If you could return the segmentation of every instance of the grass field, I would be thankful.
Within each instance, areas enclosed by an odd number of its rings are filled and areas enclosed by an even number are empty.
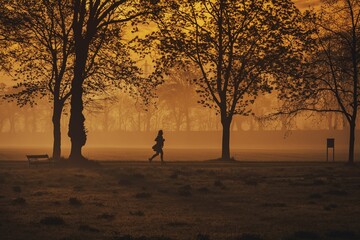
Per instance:
[[[0,161],[0,239],[107,239],[111,240],[150,239],[192,239],[196,240],[217,239],[241,240],[282,239],[286,240],[305,239],[360,239],[360,168],[356,166],[349,167],[343,163],[246,162],[238,163],[194,162],[170,162],[164,165],[155,162],[151,164],[143,162],[101,162],[96,168],[79,168],[42,166],[29,168],[25,161]]]

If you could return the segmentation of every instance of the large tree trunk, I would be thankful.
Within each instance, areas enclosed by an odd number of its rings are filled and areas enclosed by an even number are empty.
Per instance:
[[[61,115],[62,113],[63,105],[61,102],[54,100],[54,104],[52,120],[53,124],[53,152],[52,156],[54,158],[52,159],[59,160],[61,156]]]
[[[83,93],[82,84],[74,80],[72,84],[71,108],[70,112],[69,131],[69,136],[71,140],[71,150],[70,154],[69,159],[76,161],[86,160],[82,155],[82,148],[86,142],[86,135],[84,123],[85,122],[85,118],[83,114],[83,102],[82,97]]]
[[[230,131],[231,119],[230,119],[227,117],[223,117],[221,121],[222,125],[222,160],[226,161],[230,160]]]
[[[351,164],[354,163],[354,159],[355,141],[355,134],[356,124],[354,120],[353,119],[350,123],[349,146],[348,158],[348,162]]]
[[[76,47],[76,55],[74,71],[74,78],[72,82],[71,95],[71,105],[69,127],[69,131],[68,135],[71,140],[71,150],[70,154],[69,159],[76,161],[86,160],[82,154],[82,148],[85,144],[87,139],[86,134],[84,122],[85,122],[85,118],[83,114],[83,98],[82,100],[83,92],[83,84],[85,76],[85,71],[87,58],[88,48],[88,44],[84,43],[84,41],[80,41]]]

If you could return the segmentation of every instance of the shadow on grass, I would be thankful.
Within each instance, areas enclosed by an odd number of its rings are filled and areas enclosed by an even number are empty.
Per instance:
[[[343,230],[331,230],[326,233],[326,237],[329,239],[344,240],[356,240],[360,239],[360,235],[359,237],[355,232],[351,231]]]
[[[318,233],[307,231],[298,231],[287,237],[283,238],[283,240],[318,240],[322,239]]]

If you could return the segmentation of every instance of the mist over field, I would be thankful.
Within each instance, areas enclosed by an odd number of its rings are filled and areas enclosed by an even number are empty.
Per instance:
[[[231,136],[232,142],[231,147],[232,155],[236,160],[243,161],[326,161],[326,138],[335,138],[335,161],[346,161],[347,157],[347,148],[348,134],[341,130],[298,130],[289,132],[275,131],[234,131]],[[156,135],[156,131],[144,132],[133,131],[125,132],[118,131],[113,133],[105,133],[101,132],[89,134],[89,140],[88,144],[84,150],[84,154],[90,159],[95,160],[146,161],[152,153],[151,147],[154,143],[154,139]],[[165,142],[164,151],[166,160],[173,161],[201,161],[205,160],[216,159],[221,152],[221,132],[217,131],[199,132],[184,132],[164,131]],[[42,154],[51,152],[51,134],[41,133],[18,133],[14,134],[6,133],[2,133],[0,141],[0,160],[26,160],[26,154]],[[69,143],[64,140],[63,155],[66,156],[69,154]],[[332,149],[329,148],[330,160],[332,160]],[[357,150],[356,155],[360,153]]]

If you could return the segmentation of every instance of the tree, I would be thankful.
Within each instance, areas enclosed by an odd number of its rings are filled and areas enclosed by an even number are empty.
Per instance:
[[[17,27],[15,31],[8,33],[18,37],[7,41],[16,43],[8,54],[11,55],[13,61],[17,63],[20,67],[12,67],[15,72],[15,80],[19,81],[15,87],[17,91],[6,96],[9,99],[15,99],[20,106],[36,104],[37,96],[45,97],[50,95],[53,104],[52,108],[53,138],[53,159],[59,159],[61,155],[61,117],[66,100],[71,96],[70,87],[71,74],[70,70],[74,59],[71,23],[71,0],[53,0],[31,1],[17,0],[8,3],[9,14],[12,18],[19,19]]]
[[[279,78],[278,72],[285,74],[288,68],[292,69],[302,56],[301,49],[309,34],[303,27],[303,16],[290,0],[279,1],[269,0],[242,1],[230,0],[196,0],[176,1],[172,0],[165,3],[168,10],[155,19],[159,29],[158,33],[150,36],[163,54],[160,60],[165,68],[171,67],[176,62],[186,65],[190,62],[194,62],[203,75],[195,81],[202,103],[205,107],[216,108],[217,112],[221,116],[222,132],[222,160],[230,160],[230,126],[234,115],[238,114],[248,116],[251,112],[250,105],[255,101],[258,95],[272,90],[275,79]]]
[[[170,112],[169,114],[171,119],[175,122],[175,130],[180,132],[181,126],[185,123],[186,125],[186,131],[190,131],[191,127],[191,123],[190,114],[191,109],[197,101],[196,96],[195,87],[191,81],[197,77],[196,73],[193,69],[189,68],[185,69],[181,67],[175,67],[168,70],[168,74],[167,78],[162,86],[160,86],[158,90],[159,100],[164,102]]]
[[[357,115],[359,108],[359,96],[360,92],[359,79],[360,49],[360,1],[356,0],[324,0],[321,10],[313,18],[313,26],[316,30],[316,49],[309,53],[308,59],[303,68],[304,78],[295,81],[293,85],[284,87],[280,96],[284,103],[280,112],[294,115],[303,111],[309,111],[323,113],[334,113],[341,114],[346,120],[349,126],[349,136],[348,163],[354,163],[355,138],[355,134]]]
[[[82,155],[82,148],[86,142],[85,118],[83,114],[83,87],[86,77],[93,69],[94,63],[104,43],[113,39],[112,33],[118,32],[122,34],[121,30],[126,23],[150,12],[152,5],[158,2],[153,0],[149,1],[144,1],[114,0],[110,1],[92,0],[73,0],[73,16],[72,27],[74,35],[75,62],[74,67],[74,74],[71,86],[71,103],[69,129],[68,135],[71,139],[71,150],[69,158],[73,160],[86,160]]]
[[[6,49],[10,47],[11,45],[11,41],[9,40],[13,40],[17,39],[16,35],[14,31],[15,30],[17,29],[17,25],[20,23],[20,19],[17,18],[13,16],[11,16],[8,6],[11,1],[9,0],[0,0],[0,71],[7,72],[7,74],[10,70],[11,65],[11,61],[10,63],[7,58]]]

